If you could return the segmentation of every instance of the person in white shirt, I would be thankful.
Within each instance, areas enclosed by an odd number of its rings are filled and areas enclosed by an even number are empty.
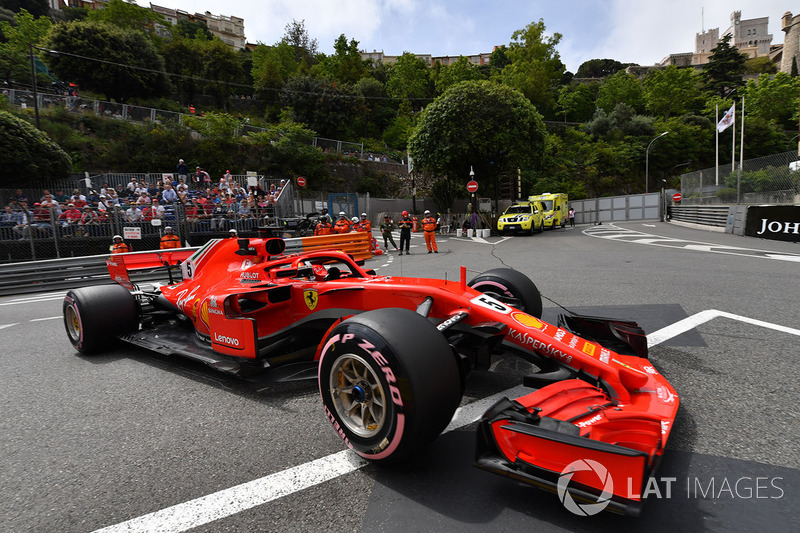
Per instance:
[[[126,221],[131,222],[139,222],[142,218],[142,212],[137,206],[135,202],[131,202],[130,207],[126,211],[125,215]]]

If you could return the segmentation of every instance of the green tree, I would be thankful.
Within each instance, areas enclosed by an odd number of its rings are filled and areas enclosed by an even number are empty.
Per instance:
[[[774,74],[778,72],[778,66],[767,56],[763,56],[747,59],[745,63],[745,74],[749,75],[768,74]]]
[[[497,47],[491,52],[489,64],[492,72],[498,74],[511,62],[507,55],[508,49],[505,44]]]
[[[281,89],[286,82],[299,71],[300,64],[296,59],[294,48],[287,41],[281,41],[273,46],[260,44],[252,51],[252,67],[251,74],[258,98],[268,106],[275,106],[279,99]]]
[[[69,156],[43,132],[26,122],[5,111],[0,111],[0,187],[11,187],[28,185],[32,182],[66,178],[71,170],[71,162]]]
[[[244,77],[240,57],[230,46],[215,38],[210,41],[199,41],[203,67],[201,75],[205,80],[206,91],[214,97],[216,105],[227,112],[227,101],[229,96],[235,92],[241,92],[237,85],[241,86]]]
[[[569,85],[565,85],[559,88],[558,97],[556,109],[561,117],[562,115],[565,121],[577,121],[584,122],[590,120],[596,107],[595,101],[596,101],[599,84],[595,83],[577,83]]]
[[[514,31],[507,55],[511,63],[503,69],[501,79],[503,83],[520,91],[546,116],[551,115],[557,96],[557,89],[565,69],[556,48],[562,37],[561,33],[554,33],[551,37],[547,36],[544,22],[540,19],[538,23],[531,23],[523,29]]]
[[[746,69],[746,56],[739,52],[737,48],[730,45],[731,35],[726,34],[712,51],[709,61],[703,68],[702,75],[705,90],[723,97],[731,91],[744,85],[743,76]]]
[[[50,13],[50,9],[48,0],[0,0],[0,7],[11,11],[15,13],[19,13],[23,10],[31,14],[34,18],[47,17]]]
[[[334,44],[334,54],[330,56],[323,56],[318,65],[315,66],[314,72],[318,72],[324,77],[332,81],[336,81],[349,84],[355,84],[358,80],[367,75],[367,69],[360,55],[358,45],[358,41],[352,39],[348,42],[345,35],[341,34],[336,40]]]
[[[453,86],[424,110],[408,142],[408,149],[418,169],[465,184],[472,166],[479,182],[487,183],[486,192],[496,191],[496,180],[504,170],[529,167],[540,162],[543,153],[545,130],[541,116],[532,104],[519,91],[488,81],[466,81]]]
[[[104,22],[122,28],[132,30],[138,30],[147,33],[152,37],[155,36],[155,26],[160,25],[165,28],[172,26],[163,16],[149,9],[138,6],[134,0],[111,0],[104,3],[103,8],[90,10],[88,14],[88,21]]]
[[[602,83],[598,91],[597,98],[597,107],[607,112],[611,112],[618,103],[624,103],[632,107],[638,112],[644,112],[644,98],[643,89],[641,81],[634,76],[627,73],[622,69],[614,74],[607,77]]]
[[[291,112],[290,117],[293,121],[304,124],[309,128],[317,132],[320,136],[339,139],[347,139],[355,135],[352,129],[360,115],[360,110],[364,99],[350,86],[342,86],[322,79],[299,75],[294,77],[285,84],[281,94],[281,107],[285,109],[289,108]]]
[[[485,79],[477,67],[470,62],[468,58],[461,56],[456,62],[446,66],[442,66],[434,83],[437,94],[441,94],[451,86],[463,81],[475,81]]]
[[[170,79],[175,87],[180,102],[185,105],[189,105],[194,101],[199,88],[199,82],[194,78],[201,78],[204,66],[197,45],[197,41],[180,36],[165,41],[159,48],[164,59],[166,72],[173,75]]]
[[[104,94],[121,102],[136,97],[146,98],[166,95],[170,89],[164,70],[164,60],[151,42],[141,31],[120,29],[101,22],[78,21],[52,26],[43,44],[47,48],[63,53],[48,54],[44,59],[49,68],[63,80],[75,81],[84,89]]]
[[[173,30],[173,35],[177,37],[182,36],[191,39],[196,39],[209,40],[213,39],[213,35],[208,28],[206,23],[202,21],[192,21],[185,19],[180,19],[176,25],[172,26]]]
[[[649,113],[665,118],[672,116],[677,116],[698,110],[703,105],[703,99],[699,89],[699,84],[694,69],[680,69],[671,64],[663,70],[653,69],[648,73],[643,82],[645,106]]]
[[[756,115],[767,121],[773,121],[787,129],[793,128],[797,125],[798,101],[798,91],[800,87],[800,80],[796,77],[792,77],[786,73],[778,73],[773,76],[766,74],[761,74],[757,80],[749,80],[743,93],[745,98],[746,115]]]
[[[605,78],[625,69],[629,64],[624,64],[618,61],[610,59],[593,59],[585,62],[580,65],[575,75],[578,78]]]
[[[0,42],[0,75],[4,81],[9,82],[13,80],[30,82],[30,50],[29,43],[35,46],[41,43],[52,24],[48,18],[44,17],[36,18],[23,8],[14,18],[14,24],[4,21],[0,21],[0,33],[5,37],[4,42]]]
[[[413,106],[418,106],[425,100],[430,99],[433,95],[432,81],[430,75],[430,70],[425,62],[411,53],[405,52],[389,68],[388,80],[386,84],[387,92],[391,97],[406,100]]]
[[[313,65],[316,59],[314,59],[318,52],[318,43],[316,39],[311,39],[304,25],[305,20],[298,21],[294,20],[285,26],[285,33],[281,40],[291,46],[294,51],[295,57],[295,61],[299,64],[305,64],[309,67]]]

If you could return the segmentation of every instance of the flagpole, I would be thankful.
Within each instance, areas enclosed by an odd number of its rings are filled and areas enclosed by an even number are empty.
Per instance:
[[[743,153],[744,131],[744,107],[745,99],[743,95],[741,105],[741,124],[740,128],[741,132],[740,151],[740,162],[737,177],[737,204],[739,200],[739,196],[741,177],[743,162]]]
[[[733,105],[734,113],[733,111],[732,128],[733,128],[732,133],[732,164],[731,173],[735,172],[735,128],[736,124],[735,117],[735,101]]]
[[[719,187],[719,152],[718,145],[719,133],[719,129],[718,104],[715,104],[715,124],[718,124],[715,128],[715,185]]]

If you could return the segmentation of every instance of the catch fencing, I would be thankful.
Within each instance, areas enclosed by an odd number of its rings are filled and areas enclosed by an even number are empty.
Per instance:
[[[681,175],[681,205],[732,204],[751,204],[791,205],[800,203],[800,159],[796,150],[744,161],[740,168],[738,163],[721,165],[717,174],[717,167],[709,168]]]

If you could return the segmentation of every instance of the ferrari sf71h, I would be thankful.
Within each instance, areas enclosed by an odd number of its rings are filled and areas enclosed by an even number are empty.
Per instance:
[[[541,320],[542,300],[535,283],[517,271],[500,267],[468,280],[463,266],[459,279],[425,279],[376,275],[340,251],[322,251],[285,256],[285,241],[264,235],[260,238],[212,240],[200,249],[111,255],[107,262],[114,285],[79,288],[68,292],[62,307],[67,335],[78,352],[89,354],[104,351],[114,337],[165,355],[178,355],[200,361],[216,369],[250,379],[257,375],[277,380],[317,378],[325,414],[344,443],[362,457],[379,464],[407,458],[443,431],[459,405],[468,373],[488,369],[494,357],[520,356],[539,369],[522,380],[536,390],[525,396],[501,401],[484,414],[477,431],[476,466],[555,492],[566,473],[571,497],[605,504],[611,511],[639,513],[642,490],[661,458],[679,406],[676,392],[648,359],[645,333],[633,322],[563,314],[555,326]],[[132,283],[131,274],[160,266],[170,278],[162,283]],[[601,463],[615,482],[612,489],[590,469],[573,467],[580,460]]]

